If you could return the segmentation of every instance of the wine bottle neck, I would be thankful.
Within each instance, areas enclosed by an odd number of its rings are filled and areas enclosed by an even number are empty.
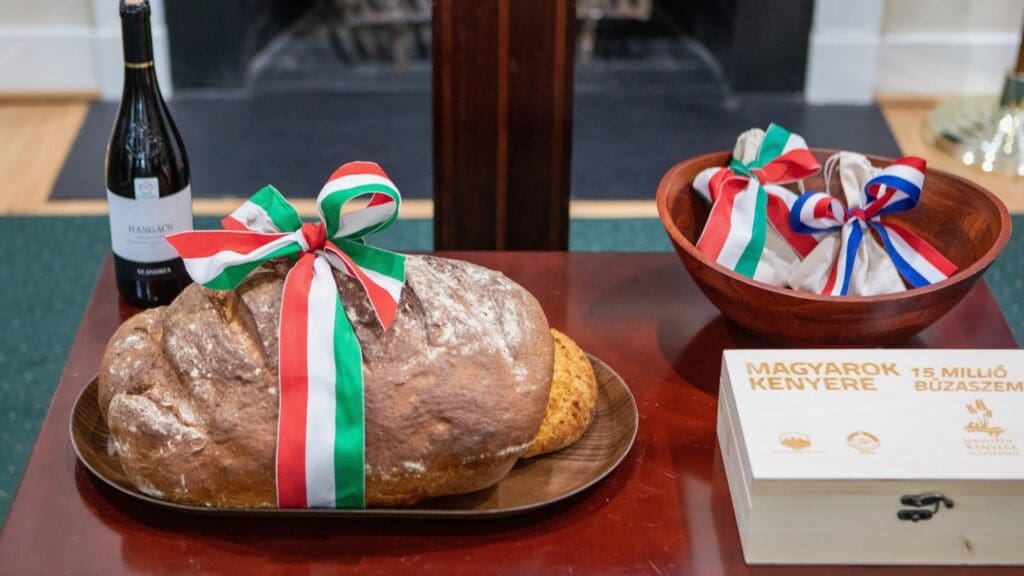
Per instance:
[[[153,68],[153,48],[148,5],[142,10],[126,11],[122,5],[121,17],[124,60],[126,75],[131,71],[146,71],[151,72]]]
[[[124,73],[124,88],[125,94],[138,91],[149,93],[155,93],[159,91],[155,69],[151,63],[147,66],[132,67],[130,62],[126,62]]]

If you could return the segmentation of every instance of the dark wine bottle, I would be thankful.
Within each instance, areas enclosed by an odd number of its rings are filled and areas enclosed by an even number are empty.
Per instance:
[[[120,0],[124,57],[124,85],[122,98],[107,150],[105,170],[113,255],[117,287],[122,297],[131,305],[147,307],[169,304],[190,281],[182,261],[165,239],[167,234],[193,229],[190,176],[185,148],[160,91],[154,66],[150,21],[150,8],[147,0]]]

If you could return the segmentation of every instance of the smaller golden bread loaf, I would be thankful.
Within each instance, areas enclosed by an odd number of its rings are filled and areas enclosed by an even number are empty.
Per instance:
[[[573,340],[555,329],[551,329],[555,347],[553,376],[546,411],[539,430],[530,446],[522,457],[527,458],[560,450],[576,442],[590,425],[596,412],[597,398],[597,385],[592,366],[583,352]]]

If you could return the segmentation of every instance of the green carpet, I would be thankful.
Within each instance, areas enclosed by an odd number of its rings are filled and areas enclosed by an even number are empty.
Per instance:
[[[48,406],[86,302],[95,281],[99,265],[110,248],[106,216],[92,217],[0,217],[0,285],[5,286],[0,299],[6,325],[0,333],[0,441],[5,448],[0,455],[0,525],[4,518]],[[574,251],[671,251],[670,245],[657,219],[589,219],[572,221],[569,247]],[[1020,266],[1024,256],[1024,233],[1015,237],[986,277],[1019,342],[1024,338],[1024,305],[1016,296],[1024,291],[1024,271]],[[429,250],[432,245],[432,223],[428,220],[404,220],[372,238],[375,245],[396,250]],[[216,218],[197,218],[197,228],[215,228]],[[1014,227],[1024,230],[1024,216],[1014,216]]]

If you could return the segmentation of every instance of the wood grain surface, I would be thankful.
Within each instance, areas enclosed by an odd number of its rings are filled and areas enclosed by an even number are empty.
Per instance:
[[[696,243],[706,223],[711,207],[691,189],[694,178],[703,169],[727,165],[732,152],[717,152],[684,161],[669,170],[659,186],[657,199],[660,217],[676,249],[677,254],[707,298],[731,320],[764,339],[791,345],[842,345],[873,346],[904,341],[943,316],[968,293],[1009,240],[1011,221],[1005,207],[994,195],[978,185],[949,173],[928,169],[919,204],[911,210],[886,217],[920,236],[958,266],[958,271],[948,279],[935,284],[898,293],[868,297],[846,296],[823,296],[770,285],[749,279],[721,266],[697,248]],[[825,190],[820,172],[805,181],[806,190]],[[821,164],[836,151],[814,149],[815,156]],[[868,156],[877,168],[890,164],[890,160]],[[838,173],[834,174],[831,190],[841,190]]]
[[[568,248],[568,224],[572,131],[575,6],[574,0],[501,0],[491,3],[468,0],[439,0],[433,3],[433,131],[435,247],[439,249],[564,250]]]
[[[636,398],[640,419],[636,443],[623,462],[606,479],[573,498],[527,514],[490,520],[303,519],[227,518],[203,517],[157,508],[124,495],[96,479],[78,462],[70,443],[68,424],[75,399],[96,373],[104,346],[120,321],[135,311],[118,303],[109,262],[102,271],[0,539],[0,574],[320,574],[344,571],[368,574],[599,574],[878,575],[885,574],[948,575],[1018,574],[1020,569],[913,567],[907,568],[748,566],[744,563],[714,432],[721,350],[767,346],[733,327],[707,302],[673,254],[446,253],[502,271],[536,295],[551,323],[620,373]],[[984,283],[980,283],[947,316],[901,347],[1014,348],[1017,344]]]
[[[3,136],[4,144],[0,151],[0,173],[4,174],[4,185],[0,193],[0,214],[22,214],[38,212],[38,207],[45,204],[62,166],[88,111],[88,102],[72,101],[21,102],[6,102],[0,105],[0,132]],[[102,183],[97,183],[97,195],[102,195]]]

